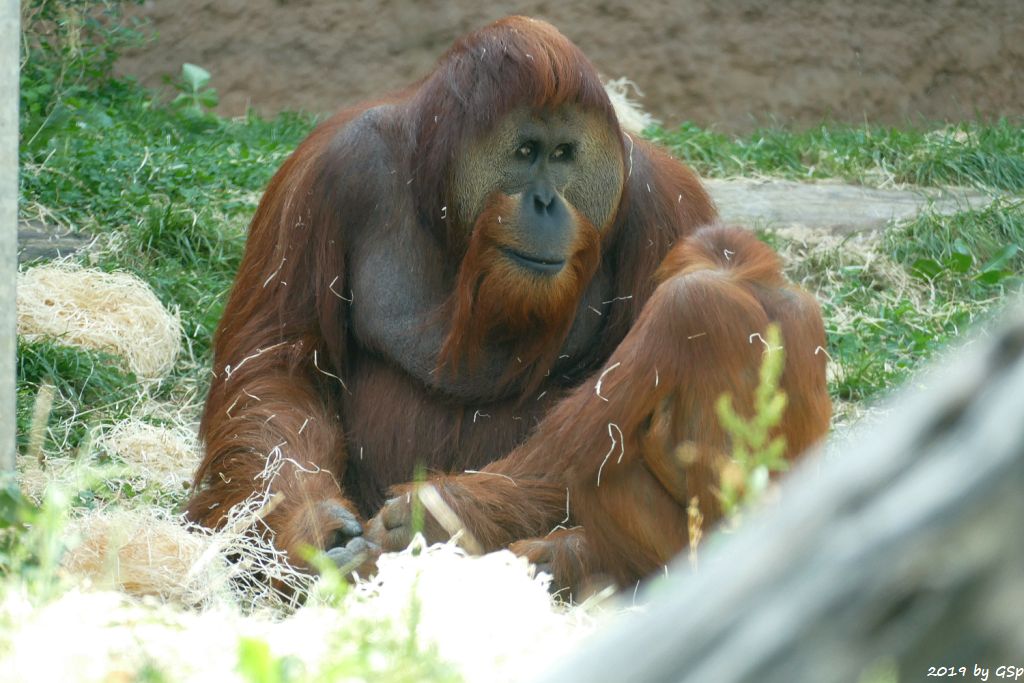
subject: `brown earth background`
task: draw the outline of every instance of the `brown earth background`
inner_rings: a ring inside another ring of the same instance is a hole
[[[149,0],[131,13],[150,19],[157,40],[120,60],[119,69],[159,88],[165,74],[177,75],[183,62],[200,64],[213,74],[212,84],[221,95],[220,114],[237,115],[251,107],[267,115],[284,109],[326,112],[401,87],[423,77],[455,37],[507,14],[525,14],[551,21],[584,50],[606,78],[628,77],[643,91],[642,105],[668,126],[687,120],[731,132],[773,122],[799,127],[830,120],[898,124],[1014,116],[1024,114],[1024,0],[777,0],[636,0],[630,3],[571,0],[506,3],[463,0],[414,2],[410,0]]]

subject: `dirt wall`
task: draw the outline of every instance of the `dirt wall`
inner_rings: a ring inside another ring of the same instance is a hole
[[[644,92],[643,105],[669,125],[686,119],[728,130],[746,129],[772,119],[796,125],[812,124],[826,118],[855,122],[904,123],[907,119],[949,120],[1024,114],[1024,0],[730,0],[635,0],[631,2],[561,0],[501,3],[469,0],[149,0],[134,13],[149,19],[159,35],[154,43],[120,61],[120,69],[158,87],[163,73],[177,74],[182,62],[195,62],[211,71],[224,114],[240,114],[248,105],[268,114],[285,108],[327,112],[407,84],[424,75],[456,36],[507,14],[521,13],[549,20],[575,41],[609,79],[626,75]]]

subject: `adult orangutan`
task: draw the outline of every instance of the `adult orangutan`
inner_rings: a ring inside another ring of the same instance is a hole
[[[428,482],[484,550],[510,547],[547,567],[563,585],[597,572],[630,582],[661,566],[687,543],[686,504],[696,495],[708,524],[720,516],[714,492],[721,460],[729,445],[713,410],[714,401],[727,390],[748,408],[763,354],[762,335],[771,320],[782,327],[786,356],[783,385],[790,402],[780,429],[793,457],[825,433],[831,408],[825,387],[824,330],[816,302],[783,280],[776,255],[746,231],[718,226],[713,204],[691,171],[654,146],[623,132],[594,68],[576,46],[545,22],[512,16],[459,39],[421,83],[397,95],[341,112],[315,129],[275,174],[253,218],[246,251],[215,340],[214,377],[200,428],[206,450],[187,515],[208,526],[222,524],[228,508],[266,487],[283,496],[264,522],[291,557],[305,543],[325,549],[341,565],[368,551],[401,549],[412,539],[410,481],[418,464],[429,473]],[[449,537],[445,527],[428,513],[424,530],[431,541]]]

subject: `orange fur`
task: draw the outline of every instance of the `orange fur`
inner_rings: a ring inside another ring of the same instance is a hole
[[[484,475],[464,475],[446,480],[446,494],[472,531],[494,548],[557,524],[564,515],[567,489],[571,522],[583,526],[588,556],[550,549],[556,575],[573,585],[586,578],[575,574],[580,567],[629,583],[663,565],[688,543],[686,504],[696,495],[707,525],[714,524],[722,515],[714,493],[729,443],[713,410],[717,398],[727,391],[736,398],[739,411],[748,413],[764,349],[761,340],[770,321],[779,322],[787,355],[781,385],[791,400],[779,430],[787,439],[787,457],[793,459],[827,432],[831,408],[825,382],[824,329],[815,301],[782,279],[777,257],[749,232],[713,225],[679,244],[665,260],[658,274],[661,282],[628,335],[599,372],[556,406],[524,445],[483,470]],[[519,511],[515,524],[495,524],[493,516],[476,514],[480,508]],[[536,554],[540,538],[518,548]],[[565,543],[564,533],[543,540],[549,543]],[[563,566],[557,558],[570,557]],[[510,479],[492,479],[496,473]]]
[[[522,372],[534,372],[526,384],[526,393],[537,387],[552,364],[568,333],[581,295],[597,269],[600,256],[600,238],[595,228],[580,214],[573,210],[576,233],[568,266],[555,277],[541,277],[525,274],[500,255],[499,249],[508,245],[508,222],[515,220],[518,210],[516,203],[511,197],[499,194],[491,200],[478,219],[466,254],[463,258],[447,312],[452,318],[451,330],[440,352],[440,364],[455,367],[466,361],[472,367],[475,352],[486,343],[529,339],[529,344],[517,346],[517,364],[508,368],[504,382],[515,379]],[[503,216],[506,224],[497,222]]]
[[[621,133],[594,67],[567,39],[545,23],[513,16],[460,39],[422,83],[382,101],[342,112],[317,128],[276,172],[252,221],[246,251],[214,342],[214,373],[200,429],[206,451],[186,514],[210,527],[222,524],[228,507],[265,488],[281,501],[265,521],[279,546],[293,553],[303,542],[324,545],[341,523],[323,510],[325,501],[355,513],[387,550],[408,542],[403,496],[381,508],[387,494],[402,495],[418,463],[437,473],[430,481],[485,549],[507,547],[550,563],[560,580],[574,584],[597,572],[627,583],[655,569],[687,544],[686,502],[696,494],[709,525],[720,515],[713,493],[720,461],[729,446],[712,410],[718,395],[729,390],[747,409],[763,350],[749,339],[773,320],[781,325],[787,353],[782,383],[790,399],[782,426],[792,457],[826,433],[830,409],[824,378],[824,331],[816,302],[784,281],[772,251],[745,231],[715,226],[715,208],[693,172],[648,142],[620,134],[609,153],[624,168],[621,200],[611,225],[594,227],[572,206],[575,240],[569,264],[559,275],[541,279],[511,268],[499,252],[513,238],[497,218],[516,220],[512,200],[497,193],[469,226],[448,214],[453,159],[516,107],[576,107]],[[357,313],[401,311],[408,300],[428,308],[410,331],[384,325],[387,335],[405,337],[395,353]],[[277,476],[263,478],[269,453],[282,458]],[[374,298],[353,291],[360,267]],[[579,327],[587,330],[571,356],[563,351]],[[444,378],[465,376],[470,384],[463,394]],[[432,344],[426,360],[415,355],[423,339]],[[437,524],[427,524],[428,533],[444,537]]]

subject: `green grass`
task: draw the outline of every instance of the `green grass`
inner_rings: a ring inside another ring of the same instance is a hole
[[[71,230],[97,237],[86,264],[109,271],[124,270],[142,277],[167,307],[180,306],[186,351],[167,380],[146,390],[151,399],[195,403],[205,392],[211,340],[244,246],[246,227],[262,190],[277,167],[316,122],[310,115],[286,114],[267,121],[255,114],[238,120],[221,119],[199,108],[164,105],[133,81],[112,76],[112,65],[118,49],[140,42],[140,34],[120,20],[120,2],[34,0],[26,5],[26,36],[22,70],[20,211],[23,219],[35,219],[61,230]],[[49,344],[22,344],[19,349],[18,402],[19,443],[24,446],[35,394],[44,379],[56,385],[56,396],[46,447],[53,452],[77,448],[93,423],[124,418],[138,392],[135,377],[121,372],[111,357]]]
[[[1024,198],[1011,199],[999,199],[984,209],[976,211],[967,211],[941,218],[927,214],[888,234],[886,249],[898,260],[911,267],[912,272],[949,284],[956,293],[968,297],[979,290],[977,285],[995,284],[1021,273],[1021,248],[1024,244]]]
[[[178,303],[186,314],[184,325],[189,343],[201,358],[205,353],[226,293],[240,259],[246,225],[262,189],[278,165],[312,127],[311,118],[292,115],[266,122],[255,115],[239,121],[188,117],[156,107],[144,90],[125,87],[123,98],[110,103],[82,101],[72,106],[74,114],[66,128],[51,128],[22,149],[21,196],[25,215],[101,237],[104,248],[96,252],[100,268],[128,270],[148,281],[165,304]]]
[[[128,411],[138,394],[136,378],[130,373],[120,369],[118,360],[107,354],[76,349],[51,342],[22,342],[18,345],[17,368],[18,405],[18,447],[24,453],[29,441],[33,407],[41,387],[45,384],[52,387],[54,395],[53,407],[49,414],[47,435],[43,447],[48,452],[67,452],[79,446],[87,435],[89,426],[99,418],[112,419],[127,417]]]
[[[864,404],[883,395],[904,381],[932,356],[1005,301],[1009,292],[1020,291],[1024,265],[1018,245],[1024,244],[1024,208],[1020,200],[998,200],[985,209],[944,216],[927,213],[878,235],[822,236],[808,247],[787,234],[763,236],[787,258],[789,277],[816,294],[822,306],[831,356],[837,369],[829,383],[833,399]]]
[[[144,90],[126,83],[115,100],[84,101],[64,105],[75,111],[66,130],[53,129],[21,148],[21,215],[99,237],[99,248],[92,250],[89,265],[135,273],[148,283],[166,306],[181,306],[187,353],[158,395],[171,396],[175,380],[191,381],[200,375],[198,368],[208,364],[210,342],[244,246],[245,226],[263,187],[278,164],[311,127],[310,119],[290,115],[268,123],[256,117],[237,122],[206,117],[200,120],[184,118],[154,106]],[[77,384],[75,392],[59,391],[65,397],[77,396],[68,410],[87,411],[109,418],[123,414],[91,403],[92,394],[117,397],[131,392],[136,379],[124,374],[119,385],[111,358],[72,351],[50,344],[22,348],[19,399],[35,384],[33,367],[49,365],[53,379]],[[109,112],[103,126],[90,126],[100,108]],[[74,427],[70,445],[75,446],[83,433],[81,423]],[[20,400],[19,424],[27,419],[28,402]]]
[[[1003,119],[991,124],[965,123],[921,129],[826,124],[809,130],[795,131],[782,128],[762,129],[743,136],[728,136],[687,122],[674,130],[653,129],[649,135],[703,174],[716,177],[766,175],[800,180],[835,178],[864,184],[894,183],[929,186],[958,185],[1015,192],[1024,191],[1024,139],[1020,120]]]

